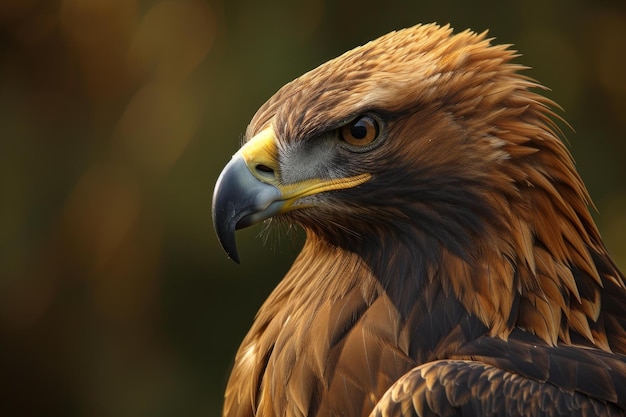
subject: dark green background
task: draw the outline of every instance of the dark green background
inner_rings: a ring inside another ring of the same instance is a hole
[[[514,44],[523,56],[517,60],[533,68],[528,73],[552,89],[546,93],[560,104],[575,133],[564,126],[574,158],[599,210],[596,218],[610,251],[621,266],[626,268],[626,32],[625,2],[560,0],[480,1],[258,1],[8,0],[0,4],[0,415],[93,416],[218,416],[223,390],[235,351],[261,303],[286,270],[300,247],[278,231],[257,239],[261,226],[238,233],[241,266],[227,261],[213,234],[210,212],[212,190],[219,171],[237,149],[246,126],[256,109],[284,83],[342,52],[389,31],[422,22],[451,23],[455,29],[489,30],[496,42]]]

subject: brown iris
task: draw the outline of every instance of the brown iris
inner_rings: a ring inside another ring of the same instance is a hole
[[[355,146],[365,146],[371,144],[379,135],[379,131],[380,131],[378,122],[375,118],[366,115],[358,117],[354,120],[341,128],[340,133],[343,140],[349,144]]]

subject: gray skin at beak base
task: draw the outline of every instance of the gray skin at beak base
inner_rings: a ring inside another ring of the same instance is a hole
[[[239,257],[236,245],[235,231],[249,226],[271,217],[279,213],[285,202],[281,198],[281,191],[273,185],[261,181],[252,174],[245,161],[240,155],[236,154],[225,167],[217,180],[213,196],[212,211],[213,224],[219,241],[222,247],[233,261],[239,264]]]

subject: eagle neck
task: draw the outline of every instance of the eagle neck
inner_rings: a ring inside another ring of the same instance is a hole
[[[326,304],[342,305],[346,299],[354,298],[360,300],[350,308],[355,325],[373,305],[383,300],[390,312],[388,325],[419,329],[409,336],[411,340],[406,346],[407,353],[419,362],[435,354],[438,344],[463,323],[462,336],[456,335],[458,341],[481,336],[487,332],[484,322],[466,308],[452,288],[446,286],[446,281],[441,279],[442,271],[432,267],[434,261],[417,253],[409,246],[396,241],[394,251],[373,250],[357,252],[348,248],[334,246],[316,235],[309,233],[304,248],[287,275],[284,283],[291,288],[289,292],[300,320],[309,320],[311,312],[321,310]],[[361,246],[375,249],[375,245],[365,244]],[[382,253],[388,254],[381,258]]]
[[[285,415],[339,415],[339,410],[352,410],[350,415],[367,415],[390,386],[390,381],[396,380],[412,368],[424,362],[448,357],[465,343],[485,333],[486,329],[476,317],[469,314],[454,295],[445,291],[439,282],[424,276],[415,275],[419,261],[414,255],[402,268],[400,260],[407,254],[396,252],[398,259],[390,258],[388,268],[381,268],[380,261],[331,244],[318,236],[309,233],[303,249],[290,270],[259,311],[253,327],[241,347],[233,375],[252,375],[247,398],[252,398],[259,415],[278,415],[278,410],[291,410]]]

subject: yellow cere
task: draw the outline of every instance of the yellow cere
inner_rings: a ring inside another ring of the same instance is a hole
[[[327,191],[351,188],[359,185],[371,179],[371,174],[365,173],[354,176],[342,178],[327,179],[313,178],[290,184],[281,184],[277,177],[273,177],[265,176],[254,168],[260,165],[264,166],[278,172],[279,168],[278,163],[278,154],[274,131],[272,127],[268,127],[257,134],[241,148],[235,156],[240,155],[245,161],[252,174],[261,181],[276,186],[280,191],[282,195],[281,200],[287,202],[280,212],[285,212],[291,210],[294,202],[301,198]]]

